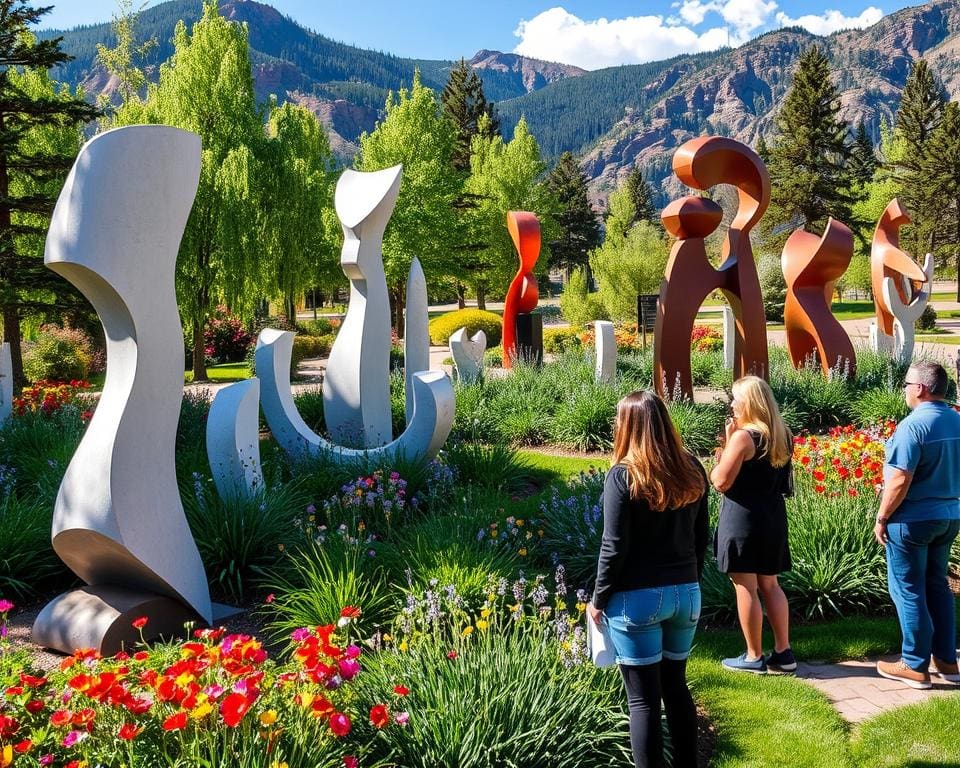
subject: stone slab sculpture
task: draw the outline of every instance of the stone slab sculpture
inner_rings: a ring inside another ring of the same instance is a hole
[[[341,254],[341,266],[350,283],[349,307],[331,350],[322,387],[326,425],[334,442],[340,445],[367,448],[383,446],[392,441],[392,424],[389,390],[389,354],[391,342],[390,306],[382,255],[383,234],[393,210],[400,188],[402,165],[380,171],[365,173],[348,169],[342,173],[336,187],[334,205],[342,226],[344,238]]]
[[[723,359],[725,370],[732,370],[734,365],[735,325],[733,313],[729,306],[724,305],[722,309],[723,352]]]
[[[9,342],[4,342],[0,347],[0,422],[4,421],[12,414],[13,398],[13,372],[11,351]]]
[[[709,293],[719,288],[735,314],[734,379],[751,373],[765,378],[768,371],[766,328],[761,291],[749,234],[768,207],[770,195],[769,177],[763,162],[750,148],[732,139],[713,136],[689,140],[673,156],[674,174],[686,185],[699,190],[707,190],[718,184],[730,184],[738,190],[738,207],[723,241],[720,268],[713,268],[707,256],[704,239],[718,227],[722,219],[722,209],[710,199],[691,196],[674,201],[665,208],[661,216],[664,226],[677,240],[671,251],[661,288],[654,342],[654,384],[661,397],[677,396],[692,399],[693,391],[690,358],[690,339],[697,312]]]
[[[468,329],[464,327],[457,330],[449,337],[449,347],[454,363],[457,376],[462,383],[473,383],[481,377],[483,370],[483,360],[487,344],[485,331],[479,330],[472,337],[468,337]]]
[[[611,383],[615,380],[616,371],[617,349],[613,323],[609,321],[595,321],[595,380],[599,383]]]
[[[255,352],[256,369],[261,383],[261,407],[272,432],[282,448],[295,460],[308,456],[327,455],[338,461],[351,462],[361,459],[393,461],[400,457],[410,460],[434,457],[441,449],[452,428],[455,414],[455,397],[452,383],[443,371],[426,371],[413,374],[414,405],[412,419],[402,434],[387,445],[368,449],[358,449],[340,446],[319,436],[309,428],[296,409],[289,382],[290,361],[295,333],[267,328],[262,331],[258,339]]]
[[[848,268],[853,255],[854,243],[852,231],[844,224],[830,217],[822,236],[818,236],[801,228],[794,231],[788,239],[782,251],[781,264],[787,287],[784,309],[785,334],[789,354],[795,368],[805,367],[816,356],[822,373],[829,378],[835,371],[851,378],[856,374],[856,355],[850,338],[832,312],[831,303],[836,284]]]
[[[406,297],[404,341],[405,409],[406,422],[408,426],[412,420],[414,407],[414,393],[413,378],[416,373],[430,370],[430,350],[428,300],[425,276],[419,260],[415,257],[412,261],[406,286]]]
[[[507,227],[519,258],[519,268],[508,289],[505,299],[502,337],[503,353],[503,368],[511,368],[517,356],[517,315],[521,313],[530,313],[536,308],[539,298],[537,281],[532,271],[540,254],[541,240],[540,224],[535,214],[523,211],[508,211],[506,215]]]
[[[220,389],[215,396],[208,414],[206,432],[206,448],[214,482],[220,496],[226,500],[250,500],[263,490],[264,482],[260,460],[259,441],[259,415],[260,381],[255,377]]]
[[[79,647],[93,647],[108,655],[140,639],[130,620],[145,615],[147,635],[179,629],[187,620],[213,621],[213,612],[203,566],[181,505],[175,469],[175,437],[183,391],[183,339],[174,286],[176,256],[200,178],[201,142],[198,135],[163,125],[122,127],[96,136],[82,147],[57,202],[46,241],[45,264],[78,288],[95,307],[105,331],[107,356],[106,378],[100,402],[64,475],[53,511],[52,544],[57,554],[87,586],[56,597],[42,609],[32,628],[35,643],[69,653]]]

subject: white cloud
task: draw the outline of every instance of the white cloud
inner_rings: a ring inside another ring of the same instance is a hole
[[[702,23],[709,13],[717,13],[738,37],[742,37],[767,24],[772,14],[778,6],[774,0],[728,0],[724,2],[720,0],[684,0],[680,2],[675,2],[672,7],[677,8],[681,20],[694,27]]]
[[[863,11],[859,16],[849,17],[837,10],[827,10],[821,15],[806,15],[793,19],[781,12],[776,15],[777,22],[783,26],[800,26],[817,35],[825,36],[843,29],[861,29],[873,25],[882,18],[883,13],[878,7],[870,6]]]
[[[577,65],[589,69],[658,60],[684,53],[695,53],[715,49],[727,44],[728,36],[724,29],[712,29],[699,33],[685,26],[670,26],[659,16],[630,17],[610,20],[603,18],[586,21],[559,7],[554,7],[528,20],[521,20],[514,33],[521,40],[513,52],[526,56]],[[736,45],[743,41],[730,37],[730,44]]]

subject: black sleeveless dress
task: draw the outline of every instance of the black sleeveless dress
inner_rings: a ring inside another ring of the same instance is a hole
[[[790,493],[792,466],[789,461],[784,467],[774,468],[766,456],[760,457],[760,433],[748,429],[756,450],[755,457],[743,463],[732,485],[723,496],[717,529],[714,540],[714,552],[719,570],[724,573],[752,573],[764,575],[777,575],[791,568],[786,510],[784,497]]]

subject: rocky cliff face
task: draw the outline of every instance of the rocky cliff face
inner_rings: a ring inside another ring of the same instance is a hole
[[[488,70],[515,75],[517,80],[528,93],[564,78],[573,77],[583,74],[587,71],[575,66],[537,60],[515,54],[489,50],[480,50],[467,62],[477,71]]]

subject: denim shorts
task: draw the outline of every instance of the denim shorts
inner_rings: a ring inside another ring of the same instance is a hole
[[[701,595],[699,583],[690,583],[617,592],[612,594],[604,611],[604,615],[611,639],[616,651],[618,664],[638,666],[660,662],[663,657],[672,660],[686,660],[689,655],[701,610]]]

